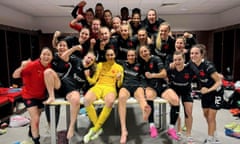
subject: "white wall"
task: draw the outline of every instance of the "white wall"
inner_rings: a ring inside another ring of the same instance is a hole
[[[32,17],[23,13],[21,13],[21,12],[10,9],[1,5],[0,6],[0,24],[8,25],[11,26],[20,28],[24,29],[28,29],[30,30],[34,28],[34,24],[35,25]]]
[[[206,15],[161,15],[161,17],[170,23],[173,31],[182,31],[186,30],[186,31],[209,30],[214,29],[222,27],[236,24],[240,24],[240,7],[238,7],[224,12],[220,14]],[[67,17],[32,17],[22,13],[5,7],[0,5],[0,24],[2,24],[16,27],[26,29],[32,30],[32,29],[36,30],[40,29],[44,33],[51,33],[57,30],[61,30],[61,31],[70,33],[75,32],[75,31],[70,28],[69,27],[69,22],[70,22],[72,18],[71,16]]]
[[[226,11],[220,15],[219,20],[219,21],[216,25],[216,29],[217,27],[230,26],[236,24],[240,24],[240,6],[235,8],[234,8],[230,10]]]
[[[63,32],[71,33],[75,32],[77,32],[69,27],[69,23],[72,19],[72,17],[70,16],[68,17],[37,17],[35,23],[36,21],[36,27],[37,27],[42,30],[43,33],[52,33],[56,31],[57,30],[59,30]]]
[[[174,31],[188,31],[205,30],[210,30],[214,28],[217,23],[216,20],[219,19],[219,15],[162,15],[161,17],[166,20],[166,21],[170,23],[173,32]]]

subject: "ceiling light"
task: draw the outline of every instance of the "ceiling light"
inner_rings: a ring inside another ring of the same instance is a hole
[[[179,4],[180,3],[163,3],[162,2],[161,7],[172,6]]]

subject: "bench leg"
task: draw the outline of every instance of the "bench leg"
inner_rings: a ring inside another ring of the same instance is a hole
[[[159,122],[158,120],[159,124],[159,128],[162,130],[165,130],[167,127],[167,123],[166,108],[166,103],[159,103],[159,108],[158,106],[159,110]]]
[[[164,130],[167,129],[167,118],[166,105],[168,104],[164,103],[160,105],[162,105],[162,127]]]
[[[50,105],[50,123],[51,137],[51,144],[56,144],[56,125],[55,120],[56,122],[55,118],[55,114],[56,116],[55,111],[55,105]]]
[[[119,120],[118,109],[118,105],[115,105],[114,108],[114,120],[115,128],[118,129],[119,127]]]
[[[69,129],[70,119],[70,105],[66,105],[66,123],[67,131]]]

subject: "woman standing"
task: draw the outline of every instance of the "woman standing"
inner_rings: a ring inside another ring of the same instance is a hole
[[[216,69],[213,64],[207,60],[204,59],[205,53],[205,46],[201,44],[197,44],[192,47],[190,51],[190,58],[192,62],[191,65],[199,80],[201,87],[200,91],[202,95],[202,97],[201,102],[204,116],[207,122],[208,128],[208,136],[206,140],[205,139],[204,144],[210,144],[214,142],[219,142],[219,141],[216,136],[216,120],[217,110],[219,110],[221,105],[221,102],[223,98],[223,89],[221,83],[221,79]]]
[[[50,64],[53,58],[53,52],[48,47],[44,47],[41,51],[39,59],[32,61],[26,61],[22,62],[21,66],[15,70],[13,74],[13,78],[22,78],[23,82],[22,94],[23,100],[31,119],[30,126],[31,124],[31,130],[29,134],[29,135],[32,139],[34,143],[35,144],[40,144],[39,139],[40,139],[39,130],[39,124],[41,112],[44,107],[43,102],[46,98],[46,89],[44,81],[44,73],[47,68],[50,68]]]
[[[187,141],[190,143],[193,142],[193,138],[191,137],[192,121],[193,121],[192,114],[193,103],[193,99],[190,94],[191,92],[191,85],[192,79],[194,76],[194,74],[189,65],[184,63],[185,61],[185,55],[183,52],[179,51],[175,51],[173,55],[173,61],[172,65],[174,65],[174,68],[172,69],[168,69],[168,75],[170,87],[174,90],[181,99],[184,107],[185,120],[186,130]]]

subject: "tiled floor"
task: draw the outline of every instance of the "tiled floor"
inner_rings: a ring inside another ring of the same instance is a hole
[[[137,105],[129,108],[128,107],[127,124],[129,132],[128,144],[156,144],[154,143],[161,144],[185,144],[184,140],[178,141],[174,141],[170,140],[164,131],[159,131],[159,137],[154,139],[150,138],[148,131],[148,125],[142,121],[141,117],[141,113]],[[204,117],[203,119],[202,111],[200,107],[200,100],[195,100],[194,104],[193,119],[194,117],[192,135],[195,141],[195,144],[201,144],[207,135],[207,127]],[[233,138],[225,135],[224,130],[224,125],[233,121],[238,121],[240,124],[240,120],[234,120],[237,119],[233,117],[228,110],[219,110],[217,117],[217,124],[218,134],[222,144],[240,144],[240,139]],[[97,140],[89,142],[91,144],[118,144],[120,136],[120,129],[115,129],[113,122],[113,113],[110,117],[106,122],[103,128],[105,132]],[[27,139],[27,126],[23,127],[17,128],[8,128],[6,134],[0,136],[0,144],[13,144],[18,141],[22,141]],[[81,143],[82,136],[87,132],[90,125],[88,118],[85,116],[79,116],[78,125],[78,132],[75,136],[71,142],[71,144],[77,144]],[[41,124],[40,122],[41,127],[40,131],[41,135],[41,144],[50,144],[50,136],[45,135],[47,125],[44,112],[41,117]],[[60,123],[58,127],[58,131],[66,130],[65,117],[65,109],[63,106],[61,109]],[[25,112],[23,115],[28,116]]]

